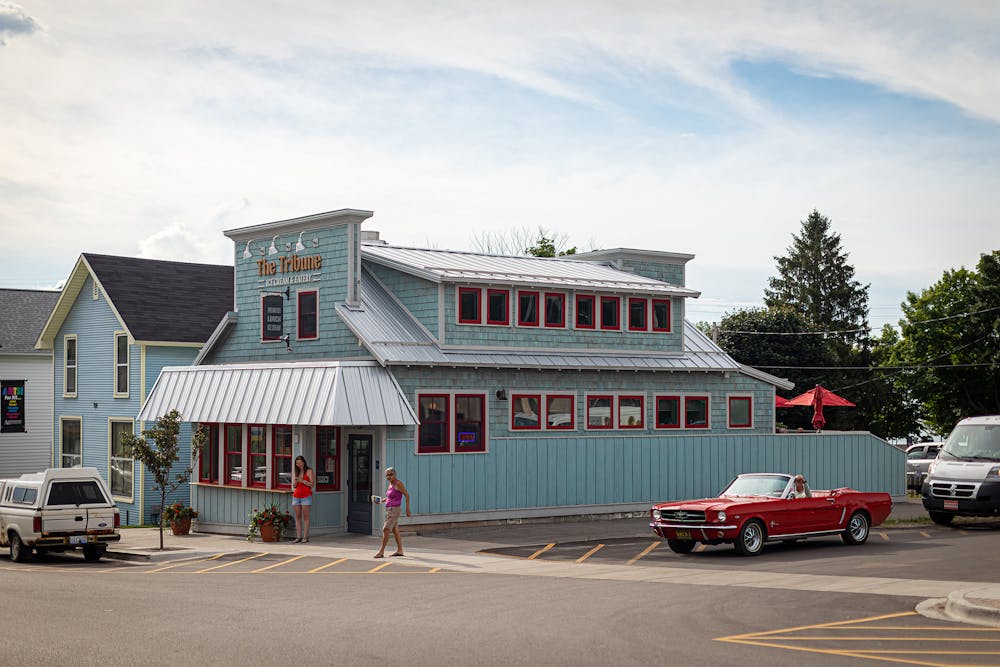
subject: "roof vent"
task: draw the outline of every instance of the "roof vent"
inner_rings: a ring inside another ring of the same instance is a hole
[[[374,230],[360,230],[360,242],[372,245],[387,245],[387,242],[379,238],[379,232]]]

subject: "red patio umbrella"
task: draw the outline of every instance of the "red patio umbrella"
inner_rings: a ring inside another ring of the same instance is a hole
[[[775,397],[775,408],[784,408],[791,407],[789,400],[782,397],[776,394]]]
[[[814,410],[812,424],[815,429],[821,430],[826,423],[823,413],[824,406],[848,407],[856,407],[855,404],[824,388],[817,384],[814,388],[789,400],[788,406],[812,406]]]

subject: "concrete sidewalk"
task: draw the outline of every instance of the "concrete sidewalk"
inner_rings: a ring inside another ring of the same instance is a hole
[[[856,592],[928,597],[917,610],[932,617],[1000,627],[1000,587],[981,582],[913,580],[815,575],[782,575],[776,583],[774,573],[762,572],[597,564],[504,558],[480,552],[491,548],[634,538],[654,539],[646,519],[627,519],[545,522],[538,521],[489,526],[465,527],[403,535],[406,557],[398,559],[399,563],[464,571],[527,576],[579,577],[637,581],[749,587],[789,587],[804,590]],[[164,551],[159,550],[159,531],[154,528],[122,529],[122,541],[110,549],[108,557],[137,562],[157,562],[208,557],[217,554],[265,550],[269,553],[371,560],[380,543],[379,537],[343,533],[312,537],[307,545],[286,540],[276,543],[248,542],[244,536],[197,533],[177,537],[164,530]],[[927,516],[919,499],[895,498],[890,521],[875,530],[906,530],[908,525],[926,525]],[[390,539],[387,555],[394,549],[394,541]]]

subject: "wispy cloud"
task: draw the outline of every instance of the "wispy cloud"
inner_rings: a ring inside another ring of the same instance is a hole
[[[19,35],[29,35],[42,29],[42,25],[25,11],[23,7],[12,2],[0,1],[0,46],[4,46],[11,37]]]

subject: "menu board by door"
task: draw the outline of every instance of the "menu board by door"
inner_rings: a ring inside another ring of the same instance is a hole
[[[0,380],[0,408],[3,412],[0,416],[0,432],[6,433],[11,432],[25,432],[25,415],[24,411],[25,395],[25,380]]]

